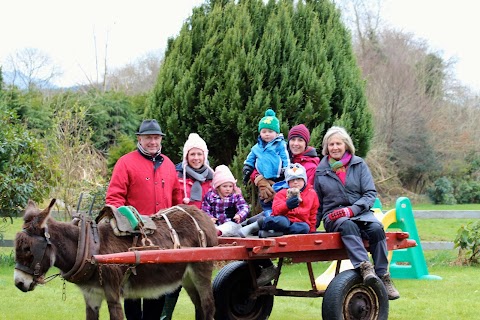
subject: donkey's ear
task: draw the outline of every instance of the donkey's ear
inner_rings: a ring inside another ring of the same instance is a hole
[[[30,209],[35,209],[37,207],[35,202],[33,200],[29,199],[27,205],[26,210],[24,211],[28,211]]]
[[[33,200],[29,199],[27,205],[25,209],[24,216],[24,220],[26,219],[31,220],[28,218],[32,215],[36,214],[38,211],[37,205],[36,204]]]
[[[39,214],[39,210],[36,204],[33,200],[29,199],[27,205],[25,209],[24,216],[23,215],[24,223],[23,228],[26,229],[31,227],[35,217]]]
[[[41,211],[39,214],[38,218],[42,228],[45,226],[46,222],[52,208],[56,201],[56,199],[52,199],[48,207]]]
[[[55,203],[57,201],[55,200],[57,199],[53,198],[50,203],[48,207],[49,212]]]

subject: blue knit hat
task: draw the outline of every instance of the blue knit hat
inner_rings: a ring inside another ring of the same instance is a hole
[[[272,109],[268,109],[265,113],[265,117],[262,118],[259,123],[258,129],[259,133],[262,129],[269,129],[278,133],[280,133],[280,127],[278,118],[275,117],[275,113]]]

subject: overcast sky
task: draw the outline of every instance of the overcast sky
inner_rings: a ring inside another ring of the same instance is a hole
[[[480,44],[477,34],[480,29],[479,3],[473,0],[384,0],[382,18],[400,30],[412,33],[418,38],[426,40],[432,50],[441,53],[445,60],[451,59],[456,61],[455,73],[457,78],[476,91],[480,92]]]
[[[67,86],[86,82],[87,76],[95,80],[95,57],[104,60],[104,46],[108,44],[107,62],[110,68],[121,67],[149,52],[163,53],[168,37],[177,35],[183,22],[191,15],[192,8],[201,4],[204,0],[177,0],[173,1],[153,0],[85,0],[81,1],[61,0],[14,0],[2,2],[0,6],[0,63],[4,63],[7,56],[23,48],[30,47],[39,49],[51,56],[63,69],[65,75],[56,83]],[[444,59],[453,59],[457,60],[456,75],[465,84],[480,91],[479,69],[480,59],[480,46],[475,35],[480,26],[476,2],[472,0],[384,0],[382,16],[387,22],[403,31],[410,32],[419,38],[426,40],[431,49],[441,53]]]
[[[105,47],[107,43],[107,63],[110,68],[123,66],[149,52],[164,52],[168,38],[178,34],[183,23],[191,14],[193,7],[200,5],[204,0],[177,0],[173,1],[155,0],[85,0],[81,1],[61,0],[13,0],[0,4],[0,62],[4,63],[7,56],[22,48],[28,47],[37,48],[50,55],[64,69],[64,76],[58,81],[63,85],[72,85],[86,82],[86,73],[92,80],[96,78],[95,58],[105,59]]]

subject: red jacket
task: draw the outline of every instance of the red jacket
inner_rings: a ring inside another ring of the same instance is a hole
[[[316,228],[316,217],[319,206],[319,202],[317,194],[311,185],[307,184],[305,188],[301,193],[302,201],[298,207],[294,209],[288,209],[286,203],[287,189],[281,189],[274,197],[272,207],[272,216],[278,216],[282,215],[287,217],[292,222],[306,222],[310,227],[310,232],[315,232]]]
[[[320,161],[320,159],[317,155],[315,148],[308,146],[305,151],[301,154],[297,155],[291,155],[291,163],[298,163],[302,165],[306,169],[307,179],[309,184],[313,186],[315,173],[317,167]]]
[[[137,151],[133,151],[121,157],[115,165],[107,191],[106,198],[106,203],[115,207],[126,206],[132,206],[136,208],[140,214],[147,215],[152,215],[161,210],[182,203],[182,195],[176,174],[175,167],[171,160],[166,156],[162,154],[163,161],[159,167],[155,170],[153,161],[149,160],[143,156]]]

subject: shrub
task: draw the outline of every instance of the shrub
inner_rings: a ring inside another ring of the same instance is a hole
[[[476,181],[471,181],[463,180],[459,181],[455,189],[455,197],[458,203],[462,204],[469,203],[480,203],[480,182]]]
[[[454,194],[454,189],[452,184],[450,180],[446,177],[441,177],[434,182],[433,186],[427,189],[427,194],[434,203],[435,204],[450,204],[452,205],[457,203]]]
[[[461,226],[458,232],[454,242],[455,244],[455,248],[460,248],[459,253],[459,259],[463,264],[470,265],[479,263],[480,253],[480,221],[469,222],[466,226]]]
[[[14,254],[12,249],[9,254],[0,253],[0,265],[5,266],[13,266],[15,263]]]

